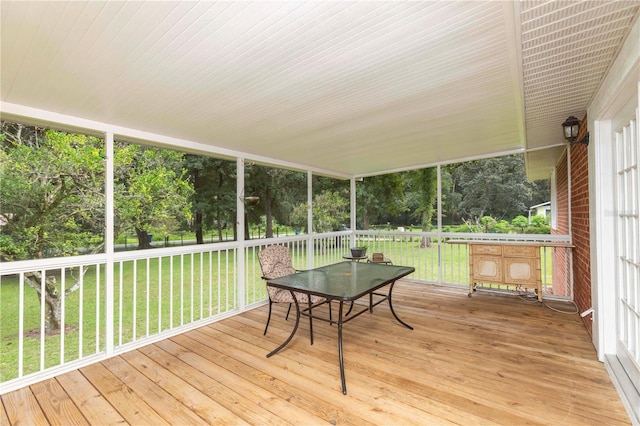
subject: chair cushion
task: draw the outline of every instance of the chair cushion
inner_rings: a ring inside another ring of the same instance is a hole
[[[258,253],[258,256],[264,279],[271,279],[278,278],[295,273],[296,269],[293,267],[288,247],[279,245],[273,245],[264,249]]]
[[[272,245],[260,251],[258,256],[264,279],[268,280],[278,278],[296,273],[296,269],[293,267],[290,255],[289,250],[286,246],[278,245]],[[267,288],[270,300],[275,303],[294,303],[294,300],[289,291],[267,285]],[[299,303],[304,304],[308,304],[308,295],[296,292],[295,294]],[[323,302],[325,299],[318,296],[312,296],[311,299],[312,304]]]

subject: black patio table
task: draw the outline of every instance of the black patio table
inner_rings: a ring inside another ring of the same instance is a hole
[[[396,320],[409,329],[414,330],[411,326],[400,319],[394,310],[392,302],[392,292],[395,281],[414,272],[416,268],[403,266],[353,262],[347,261],[300,272],[275,279],[266,280],[268,285],[288,290],[307,294],[320,296],[330,301],[335,301],[339,302],[338,320],[320,318],[312,316],[312,318],[338,324],[338,347],[341,379],[343,395],[347,393],[344,369],[342,331],[343,324],[357,317],[367,311],[372,312],[374,306],[388,300],[390,309]],[[301,312],[305,315],[312,315],[311,306],[301,311],[297,298],[293,297],[296,307],[296,321],[290,336],[279,346],[266,356],[270,357],[285,347],[292,339],[298,328]],[[369,294],[369,306],[352,314],[351,309],[343,315],[345,302],[352,302]],[[380,293],[375,291],[389,285],[388,293]],[[374,295],[380,299],[373,302]]]

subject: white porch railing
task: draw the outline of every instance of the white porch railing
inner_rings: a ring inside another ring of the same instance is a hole
[[[382,252],[396,264],[409,265],[416,268],[410,279],[431,283],[469,286],[469,265],[468,246],[464,244],[446,244],[450,240],[470,240],[504,242],[529,242],[542,244],[541,255],[542,287],[545,296],[573,300],[571,249],[563,247],[544,246],[544,244],[570,244],[568,235],[514,234],[443,233],[429,232],[410,232],[356,231],[356,245],[369,247],[367,253]]]
[[[467,245],[446,244],[447,239],[464,239],[566,242],[566,237],[532,235],[452,234],[393,232],[345,231],[312,236],[305,235],[280,238],[120,252],[110,255],[94,255],[5,263],[0,264],[0,300],[2,312],[2,338],[0,353],[1,394],[202,325],[256,306],[266,302],[266,290],[257,258],[258,251],[269,244],[284,244],[290,248],[295,268],[302,269],[340,262],[354,244],[368,246],[368,254],[381,251],[395,263],[417,268],[409,279],[429,283],[469,286]],[[572,298],[570,254],[555,248],[542,248],[544,295],[567,298]],[[77,290],[61,298],[60,331],[47,333],[45,329],[47,305],[27,283],[29,274],[36,271],[44,278],[55,278],[60,295],[77,283]],[[113,283],[106,283],[107,267],[113,268]],[[244,266],[243,274],[238,272],[241,253]],[[106,294],[113,294],[113,300],[107,300]]]

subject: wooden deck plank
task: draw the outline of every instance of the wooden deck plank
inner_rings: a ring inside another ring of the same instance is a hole
[[[3,403],[2,406],[0,408],[0,425],[9,425],[11,424],[5,408]],[[0,400],[1,402],[1,398]]]
[[[120,413],[127,423],[135,425],[167,425],[170,424],[154,410],[149,405],[144,398],[139,396],[125,383],[107,369],[103,363],[96,363],[80,369],[82,373],[116,410]]]
[[[88,425],[88,422],[82,413],[67,394],[57,380],[53,378],[35,384],[31,386],[34,395],[47,418],[54,418],[61,419],[65,425]]]
[[[287,347],[268,360],[265,355],[287,338],[293,326],[293,320],[285,321],[285,307],[276,304],[267,336],[262,334],[267,312],[266,306],[166,339],[42,383],[2,395],[3,424],[64,424],[66,418],[85,418],[89,424],[262,424],[337,425],[393,424],[570,425],[583,424],[630,425],[630,420],[602,364],[598,361],[590,338],[576,314],[566,315],[507,296],[479,292],[469,299],[464,289],[399,282],[394,290],[394,305],[400,317],[416,328],[412,331],[400,326],[384,303],[344,326],[345,363],[348,395],[341,394],[337,347],[337,326],[314,321],[315,345],[308,343],[308,321],[301,321],[298,333]],[[54,401],[44,401],[45,395],[53,395]]]
[[[64,389],[69,396],[79,408],[90,424],[109,425],[126,424],[125,420],[117,411],[78,370],[56,377],[56,379]]]
[[[9,424],[14,425],[35,425],[48,424],[48,420],[45,414],[39,405],[30,387],[27,387],[2,395],[1,399],[3,407],[6,411]]]
[[[230,411],[241,420],[251,424],[274,424],[274,416],[278,413],[269,411],[256,402],[259,398],[251,399],[238,391],[237,381],[231,380],[228,386],[213,378],[219,378],[224,372],[196,358],[191,364],[185,362],[161,347],[167,347],[166,343],[172,346],[177,353],[186,352],[184,348],[168,340],[157,345],[144,346],[140,351],[159,364],[166,370],[171,371],[187,383]]]
[[[176,374],[179,370],[175,372],[166,366],[158,363],[148,356],[139,351],[131,351],[121,356],[131,365],[137,369],[155,384],[164,390],[183,405],[187,407],[195,414],[210,424],[219,423],[223,423],[248,424],[243,422],[232,413],[213,399],[193,386]],[[153,352],[146,352],[153,355]],[[220,395],[213,395],[217,397]]]
[[[239,417],[253,424],[294,424],[297,418],[305,419],[311,424],[319,422],[317,417],[312,417],[310,422],[303,411],[298,417],[287,420],[288,415],[291,411],[291,404],[285,398],[280,398],[272,393],[265,390],[244,379],[241,374],[242,364],[238,369],[235,360],[224,357],[215,358],[207,356],[206,349],[199,348],[199,344],[187,338],[183,341],[182,336],[176,336],[177,341],[167,340],[157,343],[160,347],[195,369],[200,369],[202,376],[198,380],[216,392],[225,392],[225,389],[231,389],[220,402],[226,404],[230,410],[240,410]],[[201,349],[205,352],[205,357],[197,352]],[[193,344],[196,348],[195,352],[191,350]]]
[[[206,425],[208,423],[191,410],[185,410],[183,405],[167,391],[163,387],[159,386],[124,360],[122,357],[118,356],[103,361],[103,365],[108,369],[116,376],[126,383],[128,387],[140,397],[143,398],[150,407],[170,424]],[[158,374],[171,373],[163,371],[159,371]]]
[[[326,403],[330,407],[342,402],[345,396],[341,394],[339,371],[336,352],[331,357],[313,357],[313,361],[309,363],[304,362],[304,353],[295,359],[290,357],[279,357],[280,353],[269,359],[264,356],[272,347],[266,347],[263,340],[258,341],[249,334],[245,335],[242,331],[240,326],[215,324],[200,330],[209,336],[204,340],[216,339],[218,331],[225,333],[233,333],[237,338],[233,340],[233,344],[226,350],[230,353],[237,351],[244,351],[245,346],[254,344],[260,348],[250,353],[259,355],[245,360],[255,368],[270,370],[272,363],[281,363],[281,371],[299,376],[296,385],[307,392],[312,392],[316,397],[314,404],[318,405],[318,410],[324,410],[320,404]],[[375,415],[378,419],[373,419],[369,405],[358,414],[360,407],[356,398],[349,405],[349,413],[344,413],[346,419],[357,414],[378,424],[385,423],[393,419],[397,422],[408,422],[411,417],[410,412],[410,407],[395,404],[387,406],[387,400],[380,400]],[[368,383],[365,387],[367,394],[372,395],[377,391]],[[308,340],[304,336],[301,340],[303,345],[309,345]]]

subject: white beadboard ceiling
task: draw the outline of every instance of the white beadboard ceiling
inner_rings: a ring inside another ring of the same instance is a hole
[[[547,177],[563,148],[560,124],[571,114],[581,118],[639,13],[640,2],[589,1],[585,2],[426,1],[422,2],[314,1],[233,2],[1,1],[1,98],[4,118],[26,107],[178,139],[187,147],[210,145],[223,152],[245,153],[249,158],[274,160],[339,175],[366,175],[525,149],[551,148],[527,153],[530,178]]]

